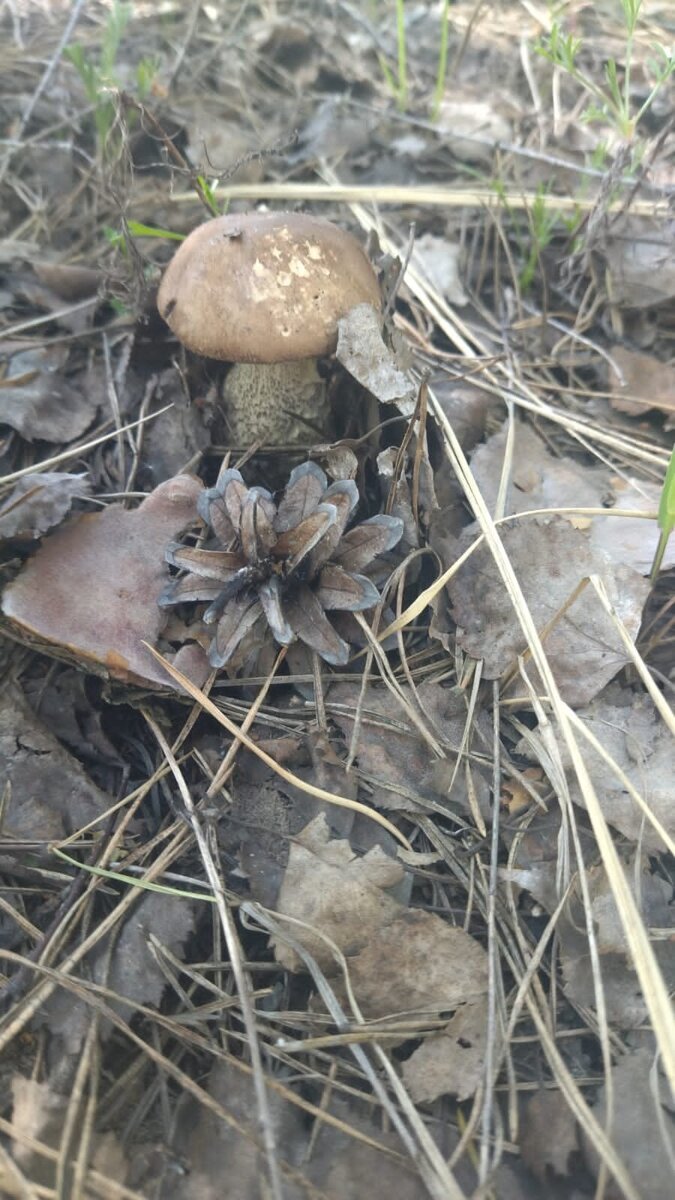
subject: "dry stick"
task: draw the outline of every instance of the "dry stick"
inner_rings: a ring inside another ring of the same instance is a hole
[[[84,1120],[82,1111],[87,1076],[94,1073],[91,1065],[97,1061],[96,1048],[99,1023],[98,1012],[93,1012],[77,1065],[75,1077],[68,1095],[67,1107],[56,1167],[55,1191],[59,1200],[80,1200],[82,1192],[71,1177],[70,1160],[73,1154],[71,1148],[75,1138],[79,1136],[80,1142],[75,1163],[81,1183],[91,1136],[91,1100],[96,1096],[96,1090],[92,1085],[85,1112],[89,1111],[90,1121]]]
[[[499,682],[494,680],[492,690],[493,712],[493,782],[492,829],[487,907],[488,959],[488,1004],[486,1045],[483,1078],[484,1090],[481,1120],[482,1128],[479,1169],[480,1182],[485,1186],[490,1172],[489,1149],[492,1133],[496,1056],[495,1052],[498,951],[496,923],[496,902],[500,828],[499,815],[501,774],[500,769],[500,729]]]
[[[265,1148],[270,1187],[274,1200],[283,1200],[282,1179],[277,1159],[275,1133],[269,1102],[254,1009],[252,1004],[250,979],[244,968],[239,939],[219,873],[212,856],[186,781],[162,732],[146,710],[142,710],[144,716],[170,766],[184,804],[189,823],[201,856],[208,880],[216,900],[216,905],[225,937],[231,965],[240,1001],[243,1023],[248,1039],[259,1120]]]
[[[34,1190],[32,1182],[27,1180],[4,1145],[0,1142],[0,1182],[6,1190],[5,1194],[14,1197],[18,1200],[39,1200],[38,1193]],[[14,1127],[7,1121],[6,1133],[10,1136],[15,1133]]]
[[[20,120],[18,129],[15,133],[13,139],[15,143],[8,152],[0,168],[0,185],[3,182],[13,158],[20,145],[23,134],[30,121],[37,104],[49,83],[59,61],[70,39],[83,7],[85,0],[75,0],[62,34],[55,51],[48,63],[38,84]]]
[[[0,340],[4,341],[26,330],[56,321],[63,317],[92,308],[99,304],[99,296],[94,296],[78,302],[70,304],[56,310],[52,310],[46,314],[24,320],[12,326],[6,327],[0,333]],[[50,343],[54,344],[57,339],[50,339]],[[73,337],[78,337],[81,335],[76,333]],[[98,330],[93,331],[97,334]]]
[[[134,109],[140,116],[142,126],[144,122],[151,128],[144,130],[159,140],[164,147],[168,157],[172,159],[177,168],[191,179],[198,198],[206,209],[210,217],[217,215],[209,204],[202,185],[199,181],[198,174],[190,165],[178,150],[171,139],[152,112],[128,93],[122,90],[118,93],[120,101],[124,108]]]
[[[438,186],[348,185],[328,183],[289,183],[261,182],[256,184],[234,184],[221,186],[218,191],[220,200],[295,200],[330,203],[336,202],[448,207],[501,208],[506,202],[512,209],[527,209],[534,205],[560,211],[594,210],[597,200],[571,196],[545,195],[520,191],[502,194],[486,189],[462,189]],[[635,201],[632,211],[636,214],[667,217],[670,211],[668,201]],[[171,203],[185,203],[194,200],[194,192],[176,193],[168,198]],[[622,211],[623,205],[619,202],[612,202],[605,211]]]
[[[386,828],[407,850],[413,849],[407,839],[396,827],[378,812],[359,802],[330,792],[307,782],[280,765],[221,711],[199,688],[172,664],[167,661],[150,643],[143,641],[143,645],[164,668],[171,677],[218,722],[276,773],[287,782],[308,794],[332,804],[358,812]]]
[[[120,432],[122,423],[119,401],[112,369],[109,340],[104,330],[102,337],[103,352],[105,372],[106,390],[112,413],[112,417],[117,431],[117,440],[118,456],[117,475],[121,485],[126,475],[125,462],[125,450],[124,435]]]

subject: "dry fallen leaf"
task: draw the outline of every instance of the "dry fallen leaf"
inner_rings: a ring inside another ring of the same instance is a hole
[[[75,474],[60,472],[44,472],[33,476],[27,476],[19,480],[14,490],[0,501],[0,542],[9,540],[28,541],[36,539],[61,522],[68,513],[74,500],[90,494],[90,485],[86,472]]]
[[[605,498],[611,495],[610,472],[602,465],[589,466],[566,456],[553,455],[544,439],[527,423],[515,421],[511,430],[512,438],[510,484],[506,494],[504,514],[509,515],[542,508],[575,507],[601,507]],[[509,433],[509,422],[504,422],[499,430],[476,448],[471,457],[471,469],[489,509],[494,512],[499,489]],[[566,519],[581,528],[587,528],[591,518],[569,514]]]
[[[209,446],[211,440],[210,427],[212,413],[210,405],[190,402],[182,381],[172,367],[158,376],[155,398],[155,407],[160,408],[171,405],[167,410],[156,416],[144,426],[143,449],[143,466],[153,484],[157,484],[183,471],[188,463],[197,461],[198,456]]]
[[[516,422],[513,430],[512,469],[506,499],[505,516],[543,508],[606,508],[606,515],[591,516],[580,513],[561,513],[561,517],[577,528],[587,533],[592,546],[608,554],[615,564],[633,568],[641,574],[649,574],[659,537],[657,520],[613,515],[613,508],[648,512],[655,516],[658,511],[661,487],[649,481],[617,476],[602,465],[589,466],[566,456],[554,456],[542,438],[528,424]],[[489,508],[494,511],[506,449],[508,426],[505,422],[500,430],[475,450],[471,460],[471,469]],[[675,565],[675,540],[670,540],[663,567]]]
[[[622,1029],[635,1028],[647,1019],[648,1011],[624,937],[623,929],[603,867],[595,867],[587,871],[592,911],[601,959],[601,972],[608,1019],[615,1026]],[[569,1000],[579,1007],[593,1009],[596,1005],[582,903],[577,889],[570,897],[557,925],[564,989]],[[670,889],[662,879],[644,872],[636,882],[634,869],[626,869],[626,877],[647,929],[671,929]],[[670,939],[653,936],[652,947],[668,987],[675,987],[675,946]]]
[[[586,708],[579,710],[579,717],[642,796],[654,814],[671,834],[675,837],[675,803],[673,797],[673,772],[672,737],[649,699],[626,688],[613,686]],[[609,765],[580,737],[585,760],[606,820],[633,842],[641,841],[643,850],[660,851],[664,849],[664,843]],[[583,800],[575,775],[570,771],[570,793],[573,800],[583,806]],[[572,766],[563,745],[561,749],[563,765]]]
[[[415,1103],[432,1101],[445,1094],[455,1095],[460,1102],[473,1095],[482,1078],[487,1034],[487,1001],[460,1007],[442,1033],[426,1038],[402,1065],[403,1079]]]
[[[195,505],[202,488],[199,479],[184,474],[162,484],[133,511],[114,504],[100,512],[77,517],[48,537],[3,594],[2,607],[11,634],[59,657],[64,657],[84,668],[125,682],[171,688],[171,681],[141,643],[156,644],[167,622],[157,600],[169,577],[164,557],[167,544],[198,520]],[[200,683],[209,671],[201,647],[189,643],[177,652],[175,665]]]
[[[648,582],[630,568],[613,564],[607,555],[590,547],[585,536],[560,518],[517,520],[501,529],[501,539],[521,585],[563,698],[574,707],[588,703],[629,660],[621,639],[590,584],[561,617],[557,614],[566,606],[581,581],[596,573],[603,581],[611,601],[630,638],[636,638],[649,588]],[[460,569],[448,585],[459,644],[471,657],[484,659],[484,678],[495,679],[514,666],[527,649],[523,631],[488,547],[482,544]],[[460,553],[474,540],[468,532],[458,540]],[[529,664],[527,670],[537,687],[535,668]],[[515,685],[522,691],[522,680]]]
[[[451,304],[462,307],[468,303],[468,298],[464,290],[460,277],[460,261],[461,249],[460,244],[426,232],[415,240],[412,256],[412,263],[437,292],[449,300]]]
[[[495,99],[445,99],[441,104],[438,121],[440,135],[448,142],[453,155],[463,161],[490,164],[497,143],[512,141],[512,128],[510,123],[496,106]]]
[[[356,953],[369,939],[377,936],[383,924],[394,919],[402,906],[385,890],[397,886],[404,873],[403,867],[377,846],[359,858],[345,839],[330,840],[328,822],[322,814],[313,820],[291,843],[287,865],[277,904],[277,911],[313,926],[348,955]],[[299,930],[293,926],[292,931],[327,973],[336,970],[335,960],[327,942],[310,930]],[[301,964],[296,953],[279,940],[275,945],[276,959],[290,970],[300,969]]]
[[[612,407],[631,416],[641,416],[652,409],[658,409],[675,414],[675,367],[672,362],[662,362],[650,353],[635,351],[619,345],[611,349],[611,358],[620,371],[622,378],[618,377],[614,370],[608,369],[608,377],[612,393],[610,402]]]
[[[266,1176],[265,1155],[259,1150],[260,1136],[256,1096],[251,1077],[228,1062],[215,1060],[208,1081],[208,1092],[215,1103],[229,1113],[234,1123],[230,1124],[204,1106],[197,1107],[192,1100],[177,1110],[172,1148],[186,1163],[189,1170],[180,1172],[166,1170],[166,1153],[160,1156],[161,1200],[223,1200],[224,1195],[241,1200],[259,1200],[265,1193],[260,1184]],[[301,1162],[307,1136],[300,1111],[270,1088],[267,1094],[280,1161]],[[304,1200],[303,1191],[286,1178],[284,1185],[284,1200]],[[144,1195],[150,1186],[154,1195],[156,1171],[151,1179],[141,1180]]]
[[[12,355],[7,373],[0,381],[0,422],[9,425],[29,441],[36,439],[49,442],[68,442],[82,435],[95,419],[96,407],[86,392],[70,385],[64,375],[68,350],[62,346],[48,345],[38,348],[31,348]]]
[[[460,689],[444,688],[435,682],[423,682],[417,689],[418,703],[408,685],[402,685],[401,694],[414,713],[422,712],[447,757],[437,758],[401,704],[388,689],[369,687],[361,711],[361,721],[356,748],[356,760],[360,776],[373,790],[376,806],[392,810],[419,811],[434,805],[461,805],[465,810],[470,807],[464,768],[454,772],[467,718],[467,698]],[[331,687],[327,706],[332,718],[341,729],[349,747],[353,736],[355,716],[361,690],[358,684],[339,683]],[[489,725],[483,712],[477,711],[465,749],[474,753],[484,751],[489,742]],[[480,809],[486,808],[489,798],[488,783],[474,761],[471,766],[471,775]]]
[[[404,1013],[434,1014],[450,1011],[463,1004],[475,1003],[486,994],[488,983],[488,959],[484,948],[466,932],[451,925],[436,914],[416,909],[400,909],[398,916],[379,931],[358,954],[348,959],[349,978],[360,1008],[367,1019],[381,1019],[389,1015]]]
[[[520,1127],[520,1149],[525,1164],[543,1182],[547,1180],[550,1172],[559,1177],[567,1176],[573,1167],[572,1158],[579,1153],[576,1119],[561,1092],[541,1089],[527,1102]]]
[[[16,1074],[11,1079],[13,1150],[17,1163],[31,1184],[53,1189],[64,1128],[68,1116],[70,1096],[53,1089],[49,1082]],[[93,1133],[91,1165],[107,1178],[114,1178],[117,1184],[124,1184],[127,1172],[127,1163],[123,1149],[115,1134],[111,1131],[101,1134]],[[3,1198],[15,1197],[19,1200],[30,1194],[20,1191],[4,1190],[10,1182],[4,1178],[0,1167],[0,1182]],[[56,1152],[51,1158],[40,1152],[40,1145]]]
[[[327,1112],[340,1122],[339,1127],[322,1121],[316,1124],[310,1145],[310,1128],[303,1112],[270,1087],[268,1095],[279,1160],[282,1165],[284,1200],[308,1200],[311,1196],[327,1200],[356,1200],[366,1196],[371,1200],[427,1200],[428,1190],[408,1164],[399,1158],[401,1144],[396,1134],[364,1116],[356,1104],[331,1097]],[[193,1103],[178,1111],[173,1149],[189,1167],[186,1174],[166,1171],[160,1194],[162,1200],[223,1200],[223,1195],[241,1200],[258,1200],[268,1192],[260,1182],[265,1178],[265,1161],[254,1140],[259,1134],[256,1100],[251,1076],[225,1062],[215,1062],[208,1081],[208,1094],[240,1124],[238,1129],[204,1106],[195,1112]],[[295,1168],[295,1178],[289,1177],[282,1164],[289,1163]],[[156,1176],[140,1184],[155,1183]]]
[[[65,666],[51,671],[48,678],[27,678],[24,682],[24,694],[32,710],[56,738],[75,752],[78,758],[122,767],[125,761],[123,754],[113,743],[104,728],[109,709],[97,696],[96,685],[90,690],[91,681],[83,672]]]
[[[188,898],[149,892],[140,892],[138,901],[119,929],[102,939],[87,957],[85,970],[88,978],[109,988],[117,997],[108,1003],[125,1021],[130,1021],[136,1012],[131,1002],[158,1006],[168,981],[150,943],[150,936],[174,955],[178,955],[194,926],[195,906]],[[52,1039],[59,1039],[67,1056],[77,1054],[86,1035],[92,1011],[90,1006],[65,989],[58,989],[40,1008],[40,1022],[48,1027]],[[98,1035],[103,1038],[113,1029],[109,1022],[101,1020]]]
[[[604,551],[616,562],[631,566],[641,574],[649,576],[660,537],[660,529],[654,515],[658,512],[662,488],[653,482],[630,478],[612,477],[610,481],[617,508],[641,511],[652,515],[650,520],[637,517],[619,517],[612,519],[610,508],[608,518],[598,517],[592,519],[589,534],[591,545]],[[675,566],[675,539],[671,537],[666,546],[660,569],[665,570]]]
[[[39,1153],[30,1142],[53,1149],[58,1147],[67,1111],[67,1097],[52,1089],[49,1082],[16,1074],[11,1081],[12,1107],[13,1149],[17,1162],[33,1183],[47,1187],[53,1185],[55,1166],[45,1155]]]
[[[594,248],[604,260],[607,276],[608,291],[613,305],[639,309],[665,304],[675,296],[675,257],[672,252],[675,230],[674,220],[658,219],[652,220],[639,216],[627,215],[611,221],[603,239]]]
[[[398,367],[392,353],[383,341],[381,329],[381,318],[370,304],[361,304],[352,309],[345,317],[338,321],[338,340],[336,358],[355,379],[382,403],[406,404],[412,401],[416,389],[413,380]]]
[[[113,804],[113,800],[90,780],[79,763],[59,743],[52,733],[36,718],[19,689],[6,683],[0,705],[0,795],[7,796],[1,831],[5,840],[5,853],[13,840],[44,845],[62,839],[96,818]]]
[[[640,1196],[647,1200],[671,1200],[673,1193],[673,1163],[675,1159],[675,1126],[671,1103],[666,1099],[660,1100],[657,1049],[644,1046],[623,1055],[614,1066],[613,1077],[611,1122],[612,1138]],[[607,1090],[603,1084],[599,1090],[593,1113],[601,1126],[608,1120]],[[597,1175],[599,1167],[598,1157],[588,1138],[581,1134],[584,1153],[591,1170]],[[622,1200],[625,1194],[610,1177],[605,1192],[607,1200]]]

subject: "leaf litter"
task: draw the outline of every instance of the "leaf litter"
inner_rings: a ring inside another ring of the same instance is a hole
[[[574,80],[562,76],[554,123],[545,119],[550,65],[532,52],[541,30],[531,13],[479,15],[460,3],[448,28],[453,90],[433,100],[440,22],[434,6],[404,6],[408,77],[398,74],[400,43],[388,15],[319,5],[309,31],[281,6],[273,21],[249,5],[231,17],[213,6],[176,14],[170,48],[148,16],[124,9],[100,109],[85,94],[56,22],[36,33],[30,12],[5,14],[9,78],[22,39],[49,68],[44,92],[27,67],[3,100],[19,137],[2,150],[5,328],[2,435],[3,646],[2,961],[0,1043],[12,1082],[3,1120],[11,1156],[0,1168],[3,1193],[113,1194],[212,1196],[305,1195],[469,1196],[487,1190],[519,1200],[553,1186],[590,1199],[604,1158],[607,1196],[665,1195],[669,1116],[656,1058],[672,1073],[667,1032],[627,934],[626,887],[665,986],[672,987],[672,919],[665,853],[673,837],[670,734],[616,628],[635,643],[644,613],[670,425],[671,230],[655,189],[666,162],[667,130],[635,185],[618,153],[607,190],[589,155],[617,144],[605,113],[580,126]],[[174,244],[129,232],[144,226],[187,233],[203,216],[181,187],[220,174],[217,204],[311,207],[318,166],[325,181],[320,212],[366,235],[385,289],[386,319],[358,310],[343,321],[337,361],[320,363],[342,441],[290,450],[251,446],[239,462],[227,442],[227,367],[180,354],[155,313],[152,292]],[[540,635],[619,858],[604,861],[568,735],[534,668],[522,618],[472,520],[477,483]],[[666,696],[672,683],[670,546],[644,619],[655,683]],[[246,663],[212,648],[214,624],[259,589],[266,598]],[[587,68],[603,83],[606,15],[577,13]],[[96,70],[111,12],[75,13],[77,41]],[[312,533],[352,540],[322,560],[296,529],[325,505],[340,515]],[[217,531],[200,495],[224,502],[222,483],[240,478],[240,504]],[[384,517],[404,529],[396,545],[367,544]],[[144,95],[144,111],[108,103],[119,83]],[[200,575],[211,553],[233,556],[226,579]],[[589,576],[602,578],[616,615],[601,607]],[[634,88],[651,69],[638,37]],[[469,482],[443,421],[472,460]],[[329,190],[347,180],[367,186],[367,195]],[[195,73],[205,82],[197,101],[183,82]],[[186,693],[172,663],[204,689]],[[627,205],[620,216],[607,207],[610,192]],[[613,1061],[613,1120],[605,1074]],[[198,598],[205,577],[215,597]]]

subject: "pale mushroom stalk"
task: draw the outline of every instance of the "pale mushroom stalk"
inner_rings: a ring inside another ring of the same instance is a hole
[[[381,303],[378,282],[367,256],[352,235],[325,220],[299,213],[253,213],[216,217],[194,230],[180,247],[165,272],[158,293],[158,309],[180,341],[195,353],[235,364],[226,376],[223,392],[231,441],[239,446],[258,439],[270,444],[307,444],[315,436],[331,436],[330,413],[325,387],[317,369],[317,360],[336,351],[338,321],[357,305],[367,303],[379,310]]]
[[[299,444],[312,442],[318,433],[328,436],[330,432],[330,411],[325,384],[318,372],[316,358],[279,363],[235,363],[227,373],[222,390],[230,439],[234,445],[244,447],[254,440],[260,440],[269,444]]]

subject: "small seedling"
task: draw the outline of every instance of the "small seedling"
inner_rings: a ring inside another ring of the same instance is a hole
[[[651,584],[655,582],[661,567],[667,544],[675,524],[675,446],[671,455],[662,490],[657,520],[661,531],[652,566],[650,577]]]
[[[588,95],[589,103],[582,117],[587,121],[602,121],[611,123],[626,142],[633,142],[638,125],[653,103],[658,93],[675,71],[675,58],[660,46],[656,47],[657,57],[648,63],[652,81],[649,93],[637,111],[633,111],[631,96],[631,76],[636,28],[644,0],[620,0],[626,37],[624,63],[622,69],[614,58],[606,61],[604,84],[598,84],[579,64],[579,56],[583,46],[582,39],[564,33],[558,19],[553,22],[550,34],[537,45],[537,52],[578,82]]]
[[[535,277],[542,252],[551,242],[556,226],[560,225],[561,214],[547,205],[546,200],[546,189],[540,185],[534,200],[528,211],[528,217],[531,237],[525,263],[520,273],[519,282],[521,291],[526,292],[530,287]]]
[[[96,137],[96,152],[100,162],[109,150],[109,143],[116,117],[116,102],[112,93],[117,90],[118,82],[115,75],[115,66],[122,38],[132,14],[132,4],[115,1],[104,24],[100,51],[96,60],[90,56],[82,45],[78,43],[66,48],[65,57],[75,68],[81,80],[87,99],[92,107]],[[138,64],[136,70],[136,84],[139,95],[142,99],[150,93],[157,71],[157,60],[145,56]]]
[[[378,54],[378,60],[387,85],[395,98],[399,111],[403,112],[408,108],[409,94],[408,67],[408,51],[405,21],[405,0],[394,0],[395,6],[396,36],[397,49],[396,54],[396,71],[392,70],[383,54]],[[447,68],[448,34],[448,14],[451,0],[443,0],[440,15],[439,51],[434,92],[430,107],[431,120],[437,119],[445,87]]]
[[[448,28],[448,14],[450,0],[444,0],[442,7],[440,21],[441,19],[439,50],[436,79],[433,101],[431,109],[431,121],[437,120],[445,88],[447,68]]]
[[[396,78],[390,68],[383,54],[378,54],[379,63],[388,87],[396,99],[397,106],[400,111],[405,111],[408,99],[407,52],[404,7],[404,0],[395,0],[396,12],[397,62]]]

